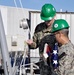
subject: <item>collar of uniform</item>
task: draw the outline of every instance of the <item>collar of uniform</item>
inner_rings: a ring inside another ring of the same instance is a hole
[[[60,47],[59,48],[59,49],[68,47],[71,43],[71,41],[69,41],[69,42],[65,44]]]
[[[48,33],[51,32],[51,28],[49,27],[43,30],[44,33]]]

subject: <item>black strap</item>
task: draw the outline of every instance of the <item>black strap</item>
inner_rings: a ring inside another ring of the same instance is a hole
[[[59,59],[59,60],[67,54],[64,52],[58,57]]]

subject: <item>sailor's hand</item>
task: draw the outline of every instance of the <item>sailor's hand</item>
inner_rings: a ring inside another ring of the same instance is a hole
[[[29,39],[31,40],[27,40],[26,43],[30,45],[33,44],[33,40]]]

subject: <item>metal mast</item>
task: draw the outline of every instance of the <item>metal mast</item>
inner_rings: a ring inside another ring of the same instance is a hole
[[[7,44],[6,39],[5,33],[4,29],[3,24],[1,13],[1,10],[0,13],[0,40],[1,50],[2,56],[4,67],[4,72],[5,74],[3,75],[12,75],[11,70],[11,66],[9,56]]]

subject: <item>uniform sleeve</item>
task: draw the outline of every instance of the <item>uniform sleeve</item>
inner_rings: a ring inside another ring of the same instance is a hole
[[[60,60],[63,61],[62,63],[62,67],[61,65],[60,68],[61,75],[74,75],[74,55],[71,53],[70,53],[67,55],[66,56],[64,60]]]
[[[69,54],[71,55],[67,55],[64,63],[65,65],[65,75],[74,75],[74,66],[73,68],[74,65],[72,65],[74,61],[73,57],[74,59],[73,55],[74,56],[73,54]]]
[[[35,48],[34,49],[38,47],[37,43],[38,45],[37,40],[37,34],[34,34],[33,39],[33,45],[32,43],[31,48]]]
[[[42,31],[43,27],[42,29],[43,25],[42,27],[43,23],[41,23],[37,25],[35,29],[34,34],[32,38],[33,40],[33,44],[30,45],[30,48],[33,49],[37,48],[39,45],[39,40],[38,39],[39,35],[38,37],[38,32]]]
[[[29,44],[30,49],[36,49],[38,46],[38,38],[37,33],[34,33],[33,38],[32,36],[33,42],[30,46]]]
[[[30,45],[30,48],[34,48],[34,49],[38,47],[39,47],[39,41],[40,43],[42,36],[41,38],[41,34],[38,33],[40,33],[45,29],[46,29],[47,26],[46,26],[44,22],[43,22],[39,24],[38,24],[35,29],[33,39],[33,44]]]

